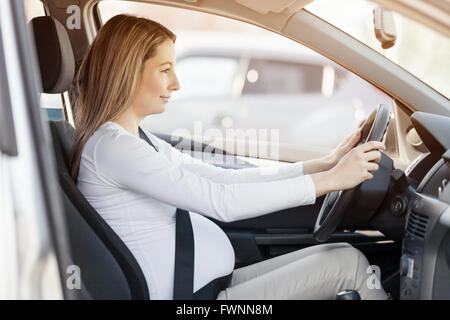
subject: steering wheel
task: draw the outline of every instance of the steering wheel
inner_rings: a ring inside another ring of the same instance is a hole
[[[317,241],[322,242],[327,241],[341,221],[351,202],[353,194],[364,184],[371,182],[369,180],[351,189],[331,192],[326,195],[315,224],[313,236]],[[390,120],[390,112],[387,106],[381,103],[371,114],[363,124],[361,130],[361,138],[358,145],[371,141],[382,141],[384,135]],[[373,177],[377,174],[378,170]]]

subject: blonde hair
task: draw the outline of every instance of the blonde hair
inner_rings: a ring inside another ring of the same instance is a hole
[[[110,19],[101,29],[85,55],[75,78],[74,87],[77,98],[74,111],[75,131],[75,138],[68,162],[72,179],[77,180],[82,151],[87,141],[100,126],[106,122],[114,119],[130,106],[134,98],[144,68],[144,64],[147,60],[155,55],[158,45],[169,39],[175,42],[176,36],[168,29],[155,21],[128,15],[121,14]]]

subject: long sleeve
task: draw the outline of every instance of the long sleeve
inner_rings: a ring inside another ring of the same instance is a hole
[[[195,158],[188,154],[182,152],[173,147],[165,141],[146,131],[146,135],[151,136],[151,141],[159,147],[159,151],[164,153],[171,161],[181,166],[185,169],[195,173],[200,176],[207,178],[216,183],[229,184],[274,181],[297,177],[303,175],[303,162],[298,162],[268,167],[261,167],[237,169],[227,169],[215,166]]]
[[[109,184],[151,197],[158,200],[177,207],[202,214],[224,222],[228,222],[250,218],[292,207],[315,203],[315,188],[310,175],[304,175],[273,181],[259,182],[221,183],[203,175],[197,174],[184,166],[173,162],[162,153],[157,152],[142,139],[126,134],[113,136],[103,135],[95,144],[94,159],[96,170],[102,180]]]

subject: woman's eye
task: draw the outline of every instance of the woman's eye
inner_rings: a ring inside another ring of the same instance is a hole
[[[163,70],[162,71],[162,72],[167,73],[171,70],[170,69],[170,68]]]

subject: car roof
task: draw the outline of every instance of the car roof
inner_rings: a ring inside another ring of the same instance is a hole
[[[413,1],[397,0],[371,0],[386,8],[400,13],[443,34],[448,37],[450,37],[450,0],[417,0]],[[283,11],[292,13],[300,10],[308,4],[315,0],[279,0],[275,1],[271,0],[235,0],[233,1],[262,14],[277,13]],[[186,1],[197,2],[197,0],[184,0]]]

